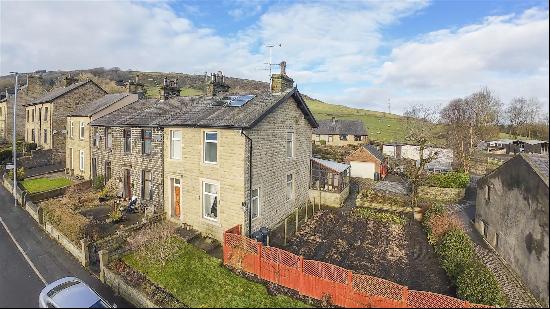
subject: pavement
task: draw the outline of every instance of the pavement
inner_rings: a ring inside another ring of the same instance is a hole
[[[106,300],[111,304],[115,304],[120,308],[133,308],[130,304],[118,296],[107,286],[103,284],[87,270],[83,268],[79,262],[46,234],[22,208],[14,206],[13,197],[0,185],[0,308],[38,308],[38,296],[44,285],[40,277],[49,283],[61,278],[69,276],[77,277],[84,281]],[[25,254],[21,253],[18,246]]]

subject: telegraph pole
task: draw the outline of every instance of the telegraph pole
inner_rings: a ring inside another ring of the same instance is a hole
[[[12,156],[13,160],[13,187],[14,205],[17,206],[17,155],[16,132],[16,116],[17,104],[18,82],[18,72],[10,72],[15,74],[14,98],[13,115],[13,143],[12,147],[13,152]]]

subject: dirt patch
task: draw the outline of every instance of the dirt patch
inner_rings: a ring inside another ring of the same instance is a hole
[[[406,224],[400,225],[365,219],[355,215],[350,211],[330,211],[326,210],[318,213],[304,225],[297,235],[291,239],[285,249],[309,259],[317,260],[334,264],[350,270],[356,273],[369,275],[389,280],[407,286],[411,289],[434,292],[452,296],[457,296],[444,271],[440,266],[432,247],[428,243],[425,234],[418,222],[406,218]]]

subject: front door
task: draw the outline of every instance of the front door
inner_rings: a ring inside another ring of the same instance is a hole
[[[174,206],[173,204],[174,213],[174,217],[176,218],[180,218],[181,212],[181,180],[179,179],[173,179],[173,200]]]
[[[92,176],[91,176],[94,181],[97,177],[97,160],[96,158],[92,158]]]
[[[129,199],[131,199],[131,177],[130,171],[129,169],[125,169],[124,172],[124,189],[125,197]]]

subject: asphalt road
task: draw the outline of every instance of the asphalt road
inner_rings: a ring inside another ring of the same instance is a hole
[[[78,277],[90,286],[111,304],[115,304],[120,308],[133,307],[120,297],[115,296],[112,290],[103,284],[94,276],[81,266],[79,262],[53,240],[49,238],[30,216],[21,207],[14,207],[13,197],[0,185],[0,217],[39,274],[49,283],[61,278],[69,276]],[[44,284],[20,251],[2,224],[0,222],[0,308],[38,308],[38,296]]]

